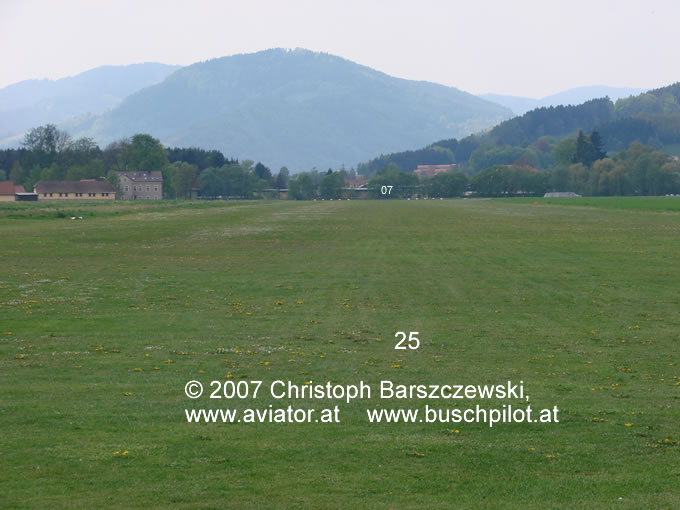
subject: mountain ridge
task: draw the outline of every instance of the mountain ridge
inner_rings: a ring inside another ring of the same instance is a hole
[[[170,75],[162,82],[131,94],[109,113],[64,126],[75,136],[90,136],[102,144],[139,132],[150,133],[166,144],[218,149],[232,157],[262,160],[272,167],[285,165],[297,170],[307,170],[312,167],[351,165],[376,153],[422,144],[434,137],[459,136],[490,127],[512,115],[508,109],[452,87],[397,78],[337,56],[302,49],[288,50],[277,48],[254,53],[217,58],[187,66]]]
[[[102,66],[85,71],[76,75],[55,80],[42,79],[38,80],[26,80],[12,84],[0,89],[0,139],[23,134],[26,129],[49,123],[58,124],[79,116],[106,111],[118,105],[123,99],[136,91],[159,82],[181,67],[157,63],[149,62],[122,66]]]
[[[651,89],[624,87],[615,87],[604,85],[590,85],[577,87],[558,92],[538,99],[519,96],[504,95],[491,93],[478,95],[478,96],[511,109],[518,117],[534,109],[542,107],[576,105],[581,104],[589,100],[599,98],[608,97],[614,102],[619,99],[636,95],[646,92]]]

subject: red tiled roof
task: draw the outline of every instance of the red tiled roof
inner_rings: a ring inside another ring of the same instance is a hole
[[[109,181],[85,180],[79,181],[39,181],[35,186],[36,193],[115,193],[115,187]]]
[[[22,185],[14,185],[15,194],[16,193],[24,193],[26,192],[24,186]]]
[[[14,185],[12,181],[0,181],[0,195],[14,195],[15,193]]]

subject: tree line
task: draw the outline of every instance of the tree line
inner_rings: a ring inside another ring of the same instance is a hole
[[[163,176],[163,191],[166,198],[188,198],[197,187],[203,195],[211,197],[226,196],[250,198],[256,190],[272,187],[286,188],[290,172],[284,167],[275,176],[266,165],[246,160],[242,161],[225,157],[220,151],[195,148],[166,148],[155,138],[148,134],[139,134],[113,142],[102,149],[90,138],[72,139],[67,132],[50,124],[29,130],[26,134],[21,148],[0,150],[0,180],[10,180],[30,191],[38,181],[59,180],[106,179],[117,185],[117,171],[161,171]]]
[[[374,160],[386,163],[373,172],[366,186],[373,198],[399,198],[422,195],[433,197],[458,197],[471,190],[482,196],[539,195],[549,191],[571,191],[586,195],[659,195],[680,193],[680,162],[661,151],[635,141],[624,150],[609,154],[605,151],[603,137],[596,129],[589,133],[579,131],[577,135],[560,139],[545,135],[526,147],[498,145],[483,150],[479,137],[471,136],[459,141],[441,141],[427,150],[445,154],[449,161],[468,151],[470,156],[462,171],[445,173],[421,180],[386,157]],[[351,196],[345,185],[346,180],[357,176],[353,169],[303,172],[292,177],[284,166],[275,174],[265,165],[247,160],[228,159],[219,151],[194,148],[166,148],[149,134],[140,134],[114,142],[102,150],[89,138],[74,140],[51,124],[28,131],[21,149],[0,150],[0,180],[8,179],[30,190],[38,180],[107,179],[117,184],[117,171],[162,171],[164,196],[168,198],[189,198],[196,188],[204,198],[252,198],[266,188],[289,189],[289,199],[301,200],[317,198],[336,199]],[[411,151],[408,157],[421,164],[417,151]],[[670,132],[675,128],[672,122],[663,128]],[[389,186],[390,194],[383,192]],[[654,122],[663,124],[657,117]]]
[[[576,137],[539,144],[546,153],[550,153],[553,164],[551,168],[540,169],[531,164],[535,161],[521,149],[513,154],[514,163],[494,162],[492,153],[480,164],[484,169],[469,176],[462,172],[441,174],[419,182],[413,173],[403,171],[392,162],[376,173],[369,183],[373,190],[384,184],[393,185],[395,196],[408,196],[416,186],[419,193],[435,197],[448,197],[461,196],[466,189],[473,191],[476,196],[499,197],[522,195],[539,196],[551,191],[571,191],[579,194],[595,196],[680,194],[680,161],[663,152],[634,141],[628,149],[620,151],[610,157],[603,151],[601,138],[597,130],[589,134],[580,131]],[[497,154],[506,154],[507,148],[499,147]]]

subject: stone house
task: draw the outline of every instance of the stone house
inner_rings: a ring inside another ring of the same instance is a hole
[[[141,172],[132,172],[126,171],[124,172],[118,172],[120,194],[120,198],[124,200],[161,200],[163,197],[163,179],[161,171]]]

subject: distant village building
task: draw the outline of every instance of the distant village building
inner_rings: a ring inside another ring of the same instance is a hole
[[[452,172],[457,165],[455,164],[446,164],[444,165],[418,165],[416,169],[412,172],[420,179],[431,177],[438,174],[443,173]]]
[[[38,200],[114,200],[116,196],[115,186],[107,181],[101,181],[93,179],[85,179],[78,181],[40,181],[34,185],[34,191],[38,196]]]
[[[351,189],[366,187],[364,186],[368,183],[368,179],[358,177],[354,179],[345,179],[345,187],[348,188],[353,188]]]
[[[362,187],[357,187],[351,188],[351,190],[353,194],[353,198],[360,199],[366,199],[370,198],[370,194],[371,190],[370,190],[364,186],[360,186]]]
[[[270,199],[288,200],[288,189],[284,188],[278,189],[271,188],[267,189],[260,190],[253,192],[254,198],[258,198],[272,200]]]
[[[548,192],[544,194],[544,198],[579,198],[582,196],[573,192]]]
[[[23,186],[14,185],[12,181],[0,181],[0,201],[16,201],[16,193],[23,193],[24,191]]]
[[[120,193],[120,198],[124,200],[161,200],[163,197],[163,179],[161,171],[141,172],[129,172],[118,172]]]

